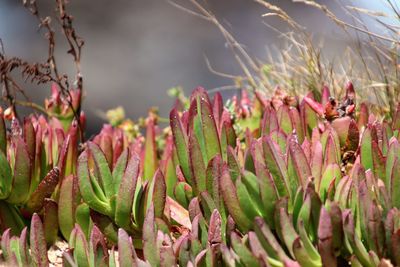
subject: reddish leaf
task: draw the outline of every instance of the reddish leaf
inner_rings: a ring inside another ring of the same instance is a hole
[[[51,196],[55,189],[59,181],[60,172],[57,166],[51,170],[41,182],[37,188],[32,194],[27,204],[27,209],[31,212],[38,212],[43,206],[43,205],[45,198],[49,198]]]
[[[45,267],[49,265],[49,262],[47,256],[47,250],[44,232],[43,226],[41,221],[38,215],[37,214],[33,214],[31,223],[30,232],[30,243],[32,259],[35,265],[41,267]]]
[[[322,260],[323,266],[333,267],[337,266],[337,260],[334,254],[333,243],[333,234],[334,236],[333,227],[331,221],[331,217],[324,207],[321,207],[321,209],[318,230],[318,249]]]

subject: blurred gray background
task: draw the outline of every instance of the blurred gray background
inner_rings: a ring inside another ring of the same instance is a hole
[[[230,84],[230,80],[219,77],[210,72],[204,59],[207,55],[214,68],[220,71],[233,74],[240,74],[240,70],[237,66],[219,31],[211,24],[176,8],[164,0],[71,0],[68,9],[74,17],[77,31],[85,40],[82,62],[86,99],[83,107],[88,117],[89,132],[97,131],[103,122],[98,113],[120,105],[124,107],[129,118],[135,119],[146,114],[149,107],[158,106],[162,115],[167,116],[173,101],[166,93],[168,88],[181,85],[188,94],[197,85],[210,89]],[[277,34],[263,24],[263,20],[284,31],[286,26],[275,18],[262,18],[261,15],[269,11],[250,0],[208,0],[207,5],[254,58],[266,59],[267,53],[266,47],[280,47],[283,41]],[[42,33],[37,31],[37,21],[21,6],[22,1],[12,0],[0,0],[0,37],[3,41],[8,56],[20,56],[33,61],[43,61],[47,54],[47,46]],[[288,0],[269,1],[281,7],[316,37],[325,39],[327,54],[339,56],[344,44],[352,41],[345,38],[341,31],[319,11]],[[73,74],[73,66],[63,43],[57,46],[57,55],[62,71]],[[344,5],[351,4],[368,8],[382,8],[379,0],[341,1]],[[32,87],[27,84],[28,94],[38,101],[48,93],[49,87]],[[53,14],[53,1],[39,0],[43,14]],[[336,1],[326,0],[317,2],[325,4],[334,11],[341,11]],[[189,1],[181,0],[177,3],[190,7]],[[61,36],[57,36],[59,42],[63,41]]]

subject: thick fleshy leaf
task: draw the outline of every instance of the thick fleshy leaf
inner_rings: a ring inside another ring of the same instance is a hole
[[[284,196],[291,195],[289,179],[285,162],[279,150],[277,150],[276,146],[270,137],[266,136],[262,140],[263,149],[265,158],[265,163],[273,178],[276,187],[280,196]]]
[[[354,151],[357,149],[359,141],[359,134],[358,127],[355,121],[351,118],[346,116],[346,117],[339,118],[332,121],[331,125],[338,135],[340,142],[340,147],[344,147],[348,150]]]
[[[333,267],[337,266],[337,260],[334,254],[333,243],[333,237],[336,233],[333,232],[333,228],[330,215],[323,206],[321,209],[318,230],[318,249],[321,256],[322,262],[324,266]]]
[[[371,205],[369,206],[368,213],[368,219],[367,223],[368,237],[369,242],[368,243],[370,247],[369,248],[375,252],[376,252],[379,257],[383,257],[384,249],[385,236],[384,235],[384,226],[381,219],[382,219],[382,214],[376,202],[377,201],[372,201]]]
[[[268,256],[266,252],[263,248],[255,233],[251,231],[251,232],[248,233],[249,245],[251,250],[253,254],[264,266],[268,266]]]
[[[295,130],[296,133],[299,141],[299,143],[303,143],[304,139],[305,132],[303,128],[302,121],[301,123],[300,115],[297,109],[293,107],[290,107],[289,109],[289,113],[292,124],[293,130]],[[290,132],[289,134],[291,134]]]
[[[300,219],[297,226],[300,238],[304,245],[304,247],[311,260],[315,262],[321,262],[321,257],[317,249],[312,242],[304,226],[304,224]]]
[[[56,241],[58,237],[58,233],[59,229],[57,211],[58,213],[58,207],[57,202],[51,199],[46,199],[44,200],[44,204],[43,211],[44,209],[43,218],[43,224],[46,243],[50,246],[54,244]]]
[[[104,236],[96,225],[94,225],[90,234],[89,243],[89,254],[91,267],[92,266],[106,267],[109,261],[108,258],[109,256],[107,247]]]
[[[316,188],[320,188],[321,179],[322,177],[323,159],[323,155],[322,144],[318,141],[313,144],[313,151],[311,161],[311,171],[312,175],[315,180],[315,182]]]
[[[131,216],[134,194],[136,189],[137,181],[139,173],[139,157],[136,155],[132,155],[130,159],[127,166],[122,178],[116,198],[115,221],[121,228],[129,229],[131,222]]]
[[[390,181],[390,194],[392,199],[392,203],[394,207],[400,208],[400,196],[398,192],[399,192],[400,188],[400,158],[396,158],[398,159],[395,159],[393,167],[391,174]]]
[[[158,170],[154,176],[154,184],[152,196],[152,203],[154,206],[154,216],[157,218],[162,218],[164,213],[164,210],[166,202],[166,186],[164,177],[160,171]]]
[[[143,168],[143,179],[144,181],[151,180],[153,177],[155,172],[158,167],[157,149],[156,145],[155,126],[154,119],[150,118],[147,123],[146,137],[145,146],[145,152]]]
[[[286,254],[267,225],[263,220],[262,218],[258,217],[255,220],[254,226],[255,232],[257,236],[258,239],[269,256],[270,257],[274,259],[291,263],[293,262]]]
[[[240,205],[237,194],[236,189],[232,180],[229,173],[228,167],[224,165],[220,182],[220,187],[221,193],[223,197],[225,205],[226,205],[229,212],[232,216],[241,231],[245,231],[249,229],[251,225],[251,221],[246,217]]]
[[[220,192],[219,185],[220,187],[219,181],[222,174],[222,170],[223,164],[221,156],[218,155],[212,159],[209,163],[206,171],[207,187],[207,191],[211,196],[215,203],[220,213],[225,213],[224,210],[223,201]]]
[[[76,224],[72,232],[71,231],[71,235],[69,243],[70,247],[74,249],[73,252],[74,260],[76,265],[81,266],[85,266],[83,267],[89,266],[89,246],[86,238],[85,235],[78,224]]]
[[[372,147],[372,143],[371,130],[368,128],[366,128],[363,133],[362,136],[360,147],[361,162],[366,171],[367,170],[369,169],[373,170],[373,165],[372,152],[373,154]]]
[[[304,99],[303,100],[300,105],[300,109],[301,121],[302,121],[306,136],[311,137],[313,129],[317,128],[318,121],[318,117],[317,115],[311,107],[306,103]]]
[[[194,135],[190,135],[189,138],[189,148],[190,162],[190,166],[194,184],[192,184],[192,186],[196,195],[206,190],[206,168],[205,163],[203,160],[203,158],[199,143],[198,143],[197,139]]]
[[[143,228],[143,253],[145,258],[151,265],[152,266],[159,266],[160,264],[160,256],[156,241],[157,235],[157,233],[154,219],[154,205],[153,207],[152,203],[147,211]]]
[[[279,129],[278,120],[275,110],[270,108],[271,107],[267,107],[263,115],[263,118],[261,122],[261,128],[263,135],[267,136],[268,135],[273,131]]]
[[[232,147],[228,147],[227,154],[227,160],[230,172],[230,175],[233,181],[235,181],[240,174],[241,167],[240,167],[238,159],[234,149]]]
[[[79,187],[82,197],[87,204],[93,209],[99,212],[101,212],[110,216],[113,216],[113,212],[110,205],[107,201],[106,197],[101,190],[95,190],[100,187],[97,183],[96,178],[92,178],[88,168],[88,160],[87,153],[85,150],[80,156],[78,160],[78,173]],[[103,160],[101,160],[103,168],[108,168],[108,164],[103,156]],[[111,183],[111,188],[107,189],[111,192],[112,188],[112,184]],[[98,148],[98,152],[102,153]]]
[[[245,266],[255,266],[253,267],[259,266],[258,262],[247,247],[246,246],[244,240],[243,240],[239,237],[237,233],[233,232],[232,232],[231,236],[231,240],[233,249],[238,256],[238,259],[239,257],[241,263]]]
[[[347,237],[349,241],[355,255],[360,262],[363,266],[372,267],[373,267],[373,265],[370,261],[368,253],[366,249],[355,231],[355,227],[351,212],[348,212],[342,216],[344,216],[343,222],[344,224],[344,230]]]
[[[66,240],[68,240],[75,223],[75,214],[76,208],[80,201],[79,189],[78,184],[78,180],[76,176],[70,175],[65,177],[61,183],[59,199],[58,206],[58,219],[61,232]]]
[[[170,125],[173,135],[176,151],[177,149],[177,154],[182,171],[186,179],[192,184],[190,167],[189,163],[188,144],[188,135],[184,132],[181,120],[180,119],[177,110],[173,109],[170,114]]]
[[[91,219],[90,214],[90,210],[89,206],[85,203],[82,203],[77,206],[75,214],[75,220],[77,225],[78,223],[80,227],[86,238],[89,239],[91,231],[93,226],[93,222]]]
[[[27,240],[28,236],[28,231],[26,227],[25,227],[21,233],[19,240],[19,253],[21,264],[21,265],[26,266],[28,266],[32,264],[31,262],[31,258],[29,252],[28,244]]]
[[[0,232],[5,230],[9,228],[11,228],[11,234],[14,235],[19,235],[21,231],[25,226],[25,223],[22,217],[18,208],[14,205],[8,203],[4,201],[0,201]]]
[[[302,185],[305,188],[311,175],[311,171],[310,166],[302,149],[296,138],[297,137],[293,135],[288,138],[289,145],[288,146],[288,173],[291,180],[292,194],[298,189],[294,187],[298,184]]]
[[[240,207],[243,211],[247,218],[253,221],[256,216],[262,216],[261,211],[258,209],[257,200],[259,204],[261,201],[259,195],[254,195],[256,196],[251,195],[245,185],[242,181],[241,177],[238,177],[235,184],[236,186],[236,192],[240,205]]]
[[[59,182],[60,171],[59,171],[58,167],[55,167],[46,175],[40,183],[37,188],[32,194],[29,199],[27,203],[27,209],[31,212],[38,212],[43,206],[45,198],[49,198],[51,196]]]
[[[109,217],[97,212],[92,210],[93,209],[89,209],[90,214],[90,218],[93,222],[94,226],[95,224],[105,236],[106,237],[110,244],[116,244],[118,241],[118,229],[114,223]]]
[[[185,227],[189,229],[191,229],[191,224],[188,211],[176,202],[176,201],[169,197],[167,197],[166,200],[166,206],[167,206],[170,213],[170,217],[178,223]]]
[[[332,228],[332,233],[334,233],[332,236],[332,244],[335,255],[336,255],[340,252],[339,251],[343,249],[343,242],[344,237],[343,228],[342,216],[342,212],[337,202],[331,202],[330,205],[329,210],[330,220]],[[320,215],[320,219],[322,217],[321,213]]]
[[[134,260],[136,257],[134,249],[132,244],[132,240],[130,236],[128,235],[124,229],[120,228],[118,231],[118,256],[119,266],[124,267],[128,267],[137,266],[135,260]]]
[[[7,148],[7,141],[6,128],[5,123],[3,118],[3,114],[0,110],[0,151],[4,154],[6,154]]]
[[[300,265],[301,266],[320,267],[322,267],[322,263],[321,260],[314,260],[310,257],[305,248],[303,243],[300,238],[301,237],[298,237],[294,240],[293,245],[293,252],[295,255],[296,260],[297,260]]]
[[[288,135],[292,133],[293,131],[292,119],[291,119],[290,115],[289,106],[287,105],[281,105],[278,110],[277,112],[277,116],[280,128],[281,129]]]
[[[200,101],[201,118],[203,135],[205,138],[205,145],[207,156],[207,161],[211,160],[215,155],[220,154],[221,156],[221,150],[218,132],[215,121],[213,112],[209,101],[205,97],[201,97],[198,101]],[[199,102],[197,103],[198,107],[199,109]]]
[[[115,193],[117,195],[121,185],[121,181],[123,178],[127,167],[130,151],[129,149],[125,149],[120,155],[120,156],[116,161],[115,165],[112,172],[113,182],[113,189]],[[133,154],[133,158],[134,157],[138,156],[134,153]]]
[[[212,108],[214,117],[218,130],[222,130],[220,128],[221,124],[220,126],[221,119],[224,109],[223,99],[221,94],[222,93],[218,92],[214,95],[212,103]]]
[[[43,226],[41,221],[38,215],[37,214],[33,214],[31,223],[30,232],[30,244],[32,259],[35,266],[42,267],[46,267],[49,265],[49,261],[47,255],[47,250],[46,243]]]
[[[324,203],[324,201],[327,197],[328,188],[333,181],[337,185],[341,178],[341,171],[339,166],[335,163],[331,164],[329,164],[325,169],[324,173],[323,173],[320,185],[318,189],[321,199]]]
[[[63,147],[62,147],[61,151],[65,151],[65,162],[62,162],[59,158],[59,166],[58,166],[62,174],[62,177],[68,176],[68,175],[72,174],[76,175],[76,170],[78,155],[79,128],[77,122],[74,120],[68,132],[68,134],[64,141]]]
[[[265,167],[257,161],[255,162],[256,168],[257,178],[260,190],[261,202],[263,206],[261,210],[264,218],[272,229],[274,229],[274,222],[271,215],[274,212],[275,204],[278,198],[278,193],[271,175]]]
[[[21,138],[16,138],[14,143],[15,147],[15,162],[14,166],[12,191],[7,200],[9,203],[16,204],[20,204],[26,201],[29,196],[31,169],[31,161],[26,144],[25,144]]]
[[[305,96],[307,97],[304,97],[304,101],[320,116],[323,117],[325,111],[322,105],[309,97]]]
[[[2,255],[7,262],[11,256],[10,245],[10,239],[11,229],[9,228],[2,233],[1,239],[1,243]]]
[[[285,209],[284,208],[280,208],[278,212],[279,212],[280,224],[283,240],[286,246],[293,258],[294,258],[294,253],[293,249],[294,241],[299,237],[295,230],[291,221]]]
[[[13,176],[12,177],[11,169],[7,160],[7,158],[5,154],[1,151],[0,152],[0,199],[6,199],[9,195],[11,193]]]
[[[340,154],[340,147],[338,143],[337,143],[333,134],[333,132],[331,132],[327,135],[326,144],[325,142],[324,161],[324,168],[325,168],[330,164],[339,164],[340,162],[341,155]]]
[[[92,142],[88,142],[88,146],[90,155],[92,156],[99,176],[98,178],[100,185],[105,193],[106,197],[111,198],[114,193],[113,186],[112,175],[106,158],[104,154],[101,150],[99,146]]]
[[[208,232],[208,242],[211,246],[212,245],[218,244],[222,242],[222,234],[221,230],[222,224],[222,219],[217,209],[215,209],[212,213],[210,220]]]

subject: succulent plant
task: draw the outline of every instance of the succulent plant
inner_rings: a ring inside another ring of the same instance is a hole
[[[1,244],[4,258],[7,262],[22,266],[28,264],[47,266],[47,247],[61,237],[69,241],[69,250],[64,253],[64,265],[69,266],[347,266],[388,266],[400,264],[400,180],[399,109],[390,117],[380,117],[371,112],[366,102],[357,107],[354,86],[350,83],[345,86],[345,97],[336,102],[325,85],[320,95],[290,96],[280,89],[269,99],[260,92],[245,94],[224,104],[221,95],[217,93],[212,100],[204,89],[196,88],[186,105],[178,100],[170,114],[170,127],[162,131],[157,124],[158,116],[151,111],[145,122],[145,134],[132,136],[119,127],[107,125],[90,141],[79,144],[77,123],[72,121],[67,130],[53,119],[48,120],[43,117],[28,117],[21,128],[15,120],[9,126],[0,116],[0,222],[3,232]],[[30,250],[27,240],[29,220],[30,226]]]

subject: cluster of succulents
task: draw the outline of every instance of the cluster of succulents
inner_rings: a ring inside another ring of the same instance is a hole
[[[143,134],[128,135],[119,125],[105,125],[99,134],[87,141],[82,140],[85,121],[84,115],[76,116],[81,94],[73,92],[69,101],[62,100],[57,88],[53,86],[51,99],[45,102],[49,117],[32,115],[22,121],[0,115],[0,220],[2,260],[14,266],[49,266],[47,251],[58,240],[65,240],[70,246],[63,256],[65,266],[318,266],[385,266],[400,265],[400,104],[392,115],[371,114],[368,103],[357,104],[354,86],[349,82],[345,87],[345,94],[340,101],[333,98],[325,86],[319,95],[308,94],[304,96],[289,95],[279,88],[270,99],[261,92],[243,92],[239,100],[235,97],[225,104],[219,92],[211,99],[203,88],[195,89],[190,98],[178,98],[170,114],[170,126],[163,129],[159,126],[157,114],[151,113],[146,120]]]

